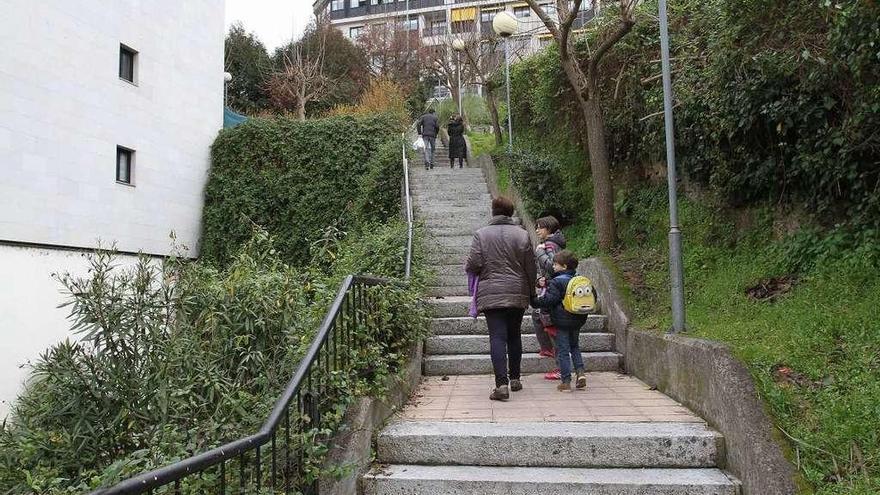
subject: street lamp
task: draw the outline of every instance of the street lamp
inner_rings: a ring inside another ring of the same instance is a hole
[[[508,38],[516,32],[518,27],[518,19],[510,13],[506,11],[501,11],[493,17],[492,25],[495,33],[504,39],[505,61],[505,73],[507,92],[506,97],[507,101],[508,133],[508,152],[512,151],[512,123],[510,99],[509,46],[509,42]]]
[[[672,110],[672,94],[666,0],[659,0],[659,15],[661,47],[662,76],[664,95],[665,136],[666,140],[668,192],[669,200],[670,229],[668,234],[669,244],[669,254],[673,326],[670,333],[678,333],[684,330],[685,320],[681,233],[678,223],[676,177],[676,163],[674,141],[674,128]]]
[[[227,72],[224,72],[224,106],[227,106],[227,89],[228,83],[232,81],[233,77],[231,73]]]
[[[465,42],[461,39],[455,39],[452,43],[452,47],[457,53],[457,64],[458,80],[457,84],[458,90],[458,106],[459,114],[463,119],[464,114],[463,110],[462,101],[461,72],[462,72],[461,63],[461,54],[465,47]]]

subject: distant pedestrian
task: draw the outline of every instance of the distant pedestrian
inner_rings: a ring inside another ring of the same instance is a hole
[[[510,198],[498,197],[492,200],[492,218],[488,225],[477,230],[474,236],[465,269],[480,278],[477,290],[477,310],[485,315],[490,335],[490,351],[495,377],[495,387],[490,396],[490,400],[508,400],[510,391],[516,392],[522,390],[521,375],[522,346],[521,327],[525,310],[529,305],[536,276],[536,263],[530,240],[526,231],[512,220],[514,206]]]
[[[467,145],[464,137],[465,127],[461,116],[452,116],[447,126],[449,138],[449,149],[450,167],[454,168],[456,157],[459,161],[459,168],[463,168],[463,163],[467,158]]]
[[[433,108],[429,108],[426,114],[422,115],[417,124],[417,131],[424,141],[425,159],[425,166],[426,170],[433,169],[434,165],[435,142],[440,128],[439,121]]]

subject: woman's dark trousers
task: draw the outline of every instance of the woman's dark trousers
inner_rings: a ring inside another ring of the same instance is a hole
[[[509,384],[509,379],[519,380],[521,376],[522,344],[521,327],[525,310],[520,308],[488,309],[484,311],[489,331],[491,358],[494,370],[496,387]],[[508,360],[509,362],[509,375],[508,372]]]

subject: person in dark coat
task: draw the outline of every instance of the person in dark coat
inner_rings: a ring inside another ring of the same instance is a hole
[[[533,286],[537,275],[537,265],[528,232],[513,221],[514,206],[511,200],[504,197],[498,197],[492,200],[492,218],[488,225],[477,230],[474,236],[465,269],[479,278],[476,299],[477,311],[485,314],[490,336],[490,351],[495,377],[495,388],[490,396],[490,400],[508,400],[510,391],[522,391],[521,376],[522,342],[521,327],[525,310],[534,294]]]
[[[433,108],[430,108],[426,114],[422,115],[417,124],[417,132],[422,138],[424,142],[425,162],[425,170],[433,169],[434,165],[434,156],[436,144],[435,143],[440,127],[438,119]]]
[[[463,168],[463,163],[467,158],[467,145],[464,136],[465,128],[461,116],[452,116],[447,126],[447,130],[449,137],[449,155],[451,168],[454,168],[455,160],[457,157],[459,161],[459,168]]]

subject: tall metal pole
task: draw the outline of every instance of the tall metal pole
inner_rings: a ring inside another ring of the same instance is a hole
[[[505,75],[507,92],[506,90],[507,109],[508,131],[509,136],[508,139],[508,152],[512,152],[512,144],[513,140],[512,129],[512,122],[510,98],[510,93],[509,48],[508,44],[509,42],[509,36],[504,36],[505,62]]]
[[[670,228],[668,236],[669,240],[669,256],[673,325],[670,331],[674,333],[682,332],[685,327],[685,313],[681,237],[681,231],[678,224],[676,176],[676,162],[675,155],[672,93],[666,0],[659,0],[659,15],[661,42],[662,75],[664,95],[664,106],[668,188],[669,202]]]
[[[406,6],[405,4],[406,14],[406,30],[405,28],[406,40],[407,62],[409,61],[409,58],[411,55],[409,51],[410,49],[410,39],[411,35],[410,30],[410,17],[409,0],[406,0]],[[407,64],[406,64],[408,69],[408,63]]]
[[[462,71],[461,62],[461,51],[456,50],[457,56],[457,64],[458,80],[457,84],[458,90],[458,104],[459,116],[463,117],[462,96],[461,75]]]

